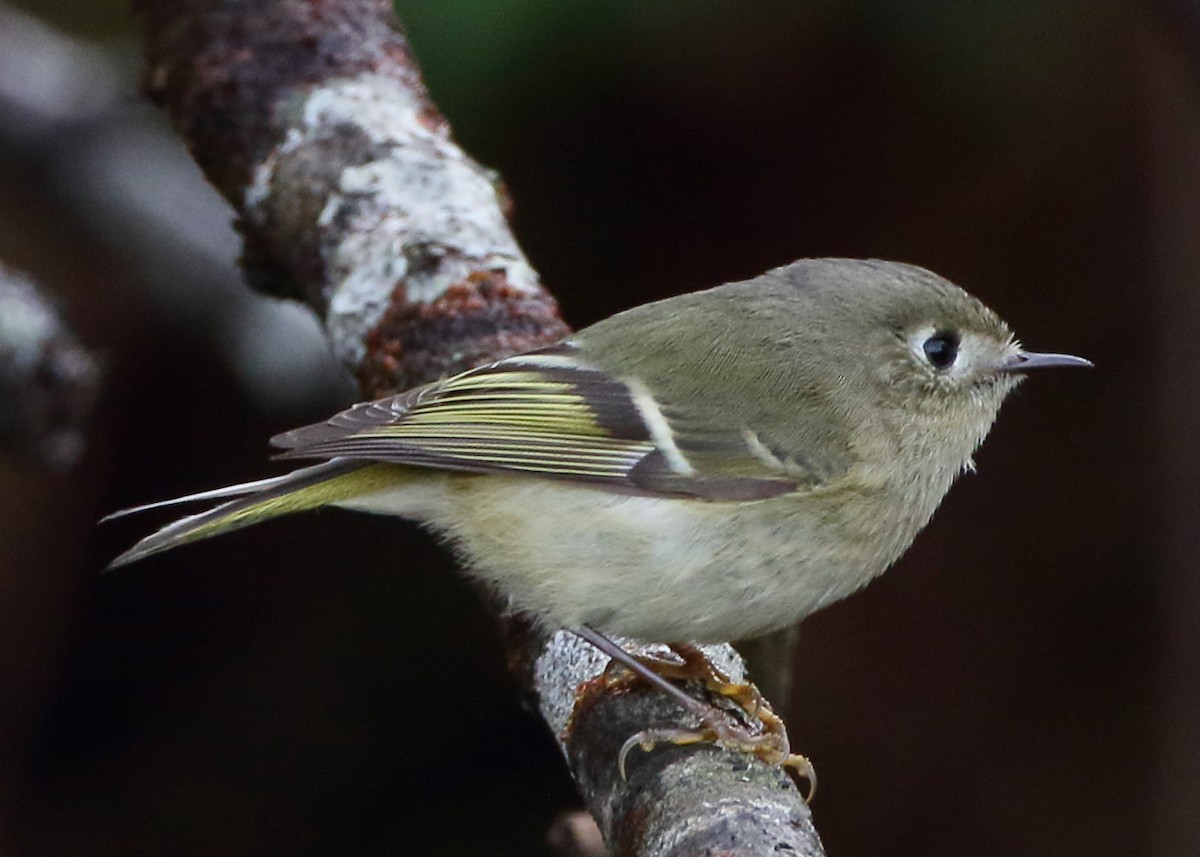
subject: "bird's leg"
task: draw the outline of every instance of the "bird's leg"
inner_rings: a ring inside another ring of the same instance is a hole
[[[625,777],[625,759],[634,746],[648,752],[657,744],[667,742],[676,744],[713,743],[727,749],[751,754],[769,764],[783,767],[808,782],[807,801],[815,794],[816,778],[812,764],[806,757],[792,753],[784,723],[752,684],[734,682],[711,662],[700,649],[691,644],[671,644],[670,648],[682,661],[632,655],[592,628],[577,629],[577,634],[633,673],[675,700],[700,721],[700,728],[695,730],[658,728],[644,730],[630,737],[621,748],[618,759],[621,776]],[[750,723],[758,722],[759,728],[732,723],[724,711],[702,702],[671,683],[670,679],[702,681],[706,689],[735,703]]]
[[[652,658],[640,658],[629,653],[600,633],[585,625],[573,632],[577,635],[597,648],[611,658],[613,662],[620,664],[648,683],[665,693],[681,705],[688,711],[699,716],[709,711],[709,707],[673,684],[657,671],[658,665],[663,664],[678,666],[669,661]]]
[[[684,663],[678,665],[668,661],[663,662],[676,668],[674,674],[660,672],[666,679],[702,681],[707,690],[732,701],[750,718],[760,718],[767,724],[761,713],[765,710],[774,721],[780,721],[771,709],[769,704],[753,684],[747,682],[735,683],[710,660],[703,653],[696,645],[688,643],[673,643],[668,646]]]

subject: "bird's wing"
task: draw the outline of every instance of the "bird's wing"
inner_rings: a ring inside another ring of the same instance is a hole
[[[322,423],[287,432],[272,439],[272,444],[285,450],[279,458],[335,458],[395,463],[479,473],[507,473],[581,482],[615,491],[719,500],[763,499],[795,490],[804,480],[760,449],[761,443],[753,434],[737,428],[716,428],[690,421],[682,404],[661,401],[636,381],[624,379],[588,363],[569,343],[505,359],[399,395],[355,406]]]

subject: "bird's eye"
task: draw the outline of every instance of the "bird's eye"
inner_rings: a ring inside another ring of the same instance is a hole
[[[957,357],[959,348],[959,338],[952,332],[938,332],[926,339],[922,345],[923,351],[930,364],[936,369],[944,370],[953,365]]]

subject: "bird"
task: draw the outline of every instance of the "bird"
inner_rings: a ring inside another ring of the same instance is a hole
[[[317,461],[286,474],[124,510],[117,515],[185,502],[222,501],[213,508],[168,524],[116,558],[113,567],[278,516],[331,505],[417,521],[452,547],[466,573],[495,589],[514,609],[549,627],[573,630],[620,659],[613,636],[686,644],[751,638],[788,626],[862,588],[902,556],[961,473],[968,471],[1004,400],[1032,369],[1091,366],[1080,356],[1026,351],[995,312],[952,282],[915,265],[868,259],[802,259],[750,279],[636,306],[545,346],[342,411],[319,423],[283,433],[270,440],[284,461]]]

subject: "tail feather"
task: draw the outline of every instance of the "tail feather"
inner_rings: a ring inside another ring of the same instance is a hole
[[[236,485],[124,510],[108,516],[105,520],[140,511],[183,502],[231,497],[236,498],[206,511],[177,520],[141,540],[109,563],[109,571],[171,548],[237,529],[282,515],[311,509],[348,499],[360,491],[364,471],[390,467],[371,463],[334,460],[298,470],[283,476]]]
[[[281,476],[233,485],[174,498],[140,505],[115,511],[100,519],[100,524],[130,515],[165,507],[194,502],[244,496],[282,484],[291,478],[294,474],[286,474]]]

